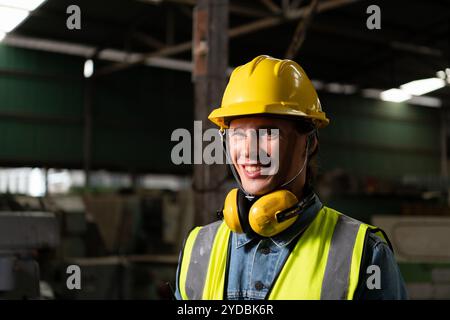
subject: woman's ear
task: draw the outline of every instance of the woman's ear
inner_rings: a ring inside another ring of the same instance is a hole
[[[318,143],[317,135],[315,133],[311,133],[307,138],[308,154],[308,156],[311,156],[316,150]]]

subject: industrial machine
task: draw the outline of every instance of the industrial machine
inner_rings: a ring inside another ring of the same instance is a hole
[[[446,216],[413,216],[375,215],[372,220],[373,224],[383,229],[388,235],[394,249],[395,255],[406,284],[408,295],[410,299],[450,299],[450,250],[449,246],[450,240],[450,217]]]
[[[59,233],[58,224],[55,215],[49,212],[41,212],[31,211],[27,212],[5,211],[0,211],[0,299],[40,299],[40,287],[39,266],[36,260],[36,256],[38,250],[57,247],[59,243]]]

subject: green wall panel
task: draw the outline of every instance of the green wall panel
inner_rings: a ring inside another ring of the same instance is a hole
[[[69,117],[80,117],[83,109],[83,83],[80,81],[72,81],[74,82],[64,81],[61,82],[55,81],[25,78],[0,76],[0,112],[15,112],[19,113]]]
[[[31,123],[19,123],[7,120],[0,120],[0,136],[2,137],[0,145],[0,159],[12,166],[15,161],[19,164],[34,165],[41,165],[47,163],[52,163],[61,165],[66,163],[72,166],[75,164],[81,164],[82,156],[82,129],[76,126],[60,125],[46,125]]]
[[[118,168],[143,171],[187,173],[191,168],[185,166],[181,167],[173,165],[170,158],[171,148],[176,144],[171,142],[171,132],[179,127],[191,130],[193,123],[193,100],[192,96],[193,88],[189,74],[185,73],[153,68],[135,68],[96,81],[93,114],[94,123],[93,136],[93,161],[99,165],[108,164]]]
[[[431,174],[437,175],[439,171],[439,160],[437,156],[421,155],[417,155],[400,152],[377,151],[371,150],[355,149],[339,147],[329,144],[323,143],[320,150],[319,162],[323,170],[340,169],[344,169],[351,173],[374,175],[387,177],[400,176],[408,174],[424,175]]]
[[[366,99],[353,96],[344,96],[321,94],[322,105],[331,121],[329,126],[320,131],[321,148],[320,153],[320,165],[322,170],[343,169],[350,173],[388,177],[402,176],[406,174],[425,175],[438,175],[440,166],[439,149],[440,129],[439,124],[438,109],[416,106],[383,102],[371,99]]]
[[[0,68],[14,70],[19,70],[38,73],[53,74],[78,77],[81,79],[84,65],[84,59],[78,57],[32,50],[10,47],[0,43]]]

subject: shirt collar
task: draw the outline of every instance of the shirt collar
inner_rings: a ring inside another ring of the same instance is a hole
[[[287,245],[293,241],[300,233],[304,231],[322,207],[323,206],[320,200],[316,194],[314,194],[314,200],[312,205],[305,209],[305,211],[299,215],[299,217],[294,224],[287,229],[280,233],[270,238],[274,244],[279,247],[283,247]],[[260,239],[257,235],[241,233],[242,234],[235,233],[235,245],[236,249],[237,249],[255,240]]]

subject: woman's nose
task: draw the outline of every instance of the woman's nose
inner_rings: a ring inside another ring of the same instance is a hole
[[[246,135],[245,144],[245,155],[246,159],[248,159],[250,163],[254,163],[256,164],[258,160],[258,138],[255,130],[249,130]]]

